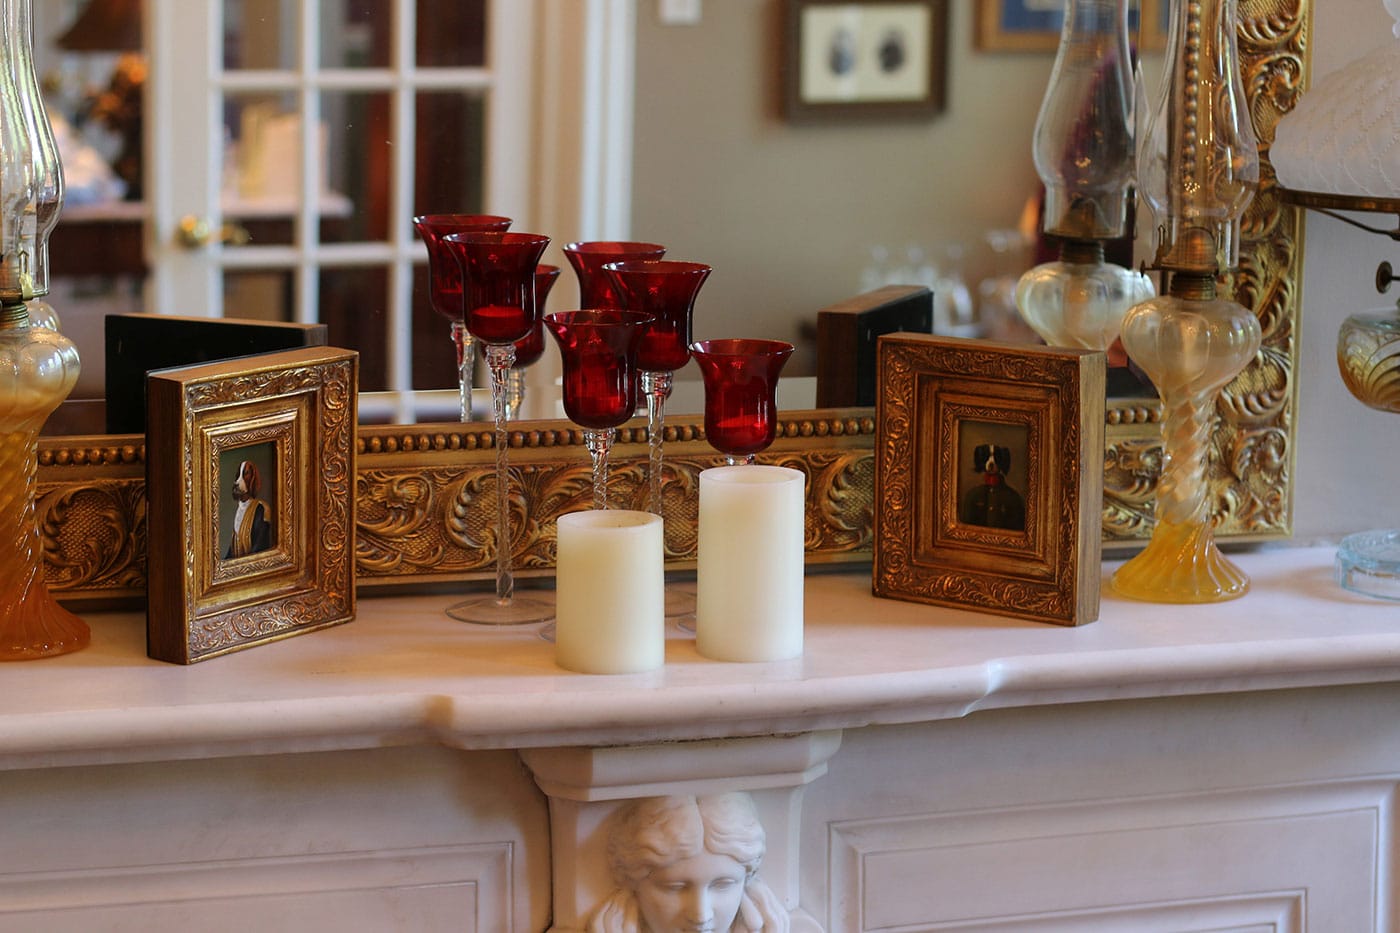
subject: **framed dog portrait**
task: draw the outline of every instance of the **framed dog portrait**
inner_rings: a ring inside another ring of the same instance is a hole
[[[1106,361],[1103,353],[895,333],[879,338],[877,407],[873,590],[878,595],[1066,625],[1095,621],[1099,612]]]
[[[316,347],[251,356],[215,363],[155,371],[148,375],[147,452],[148,545],[147,642],[151,658],[186,664],[343,622],[354,616],[353,544],[355,521],[354,457],[359,354],[341,349]]]

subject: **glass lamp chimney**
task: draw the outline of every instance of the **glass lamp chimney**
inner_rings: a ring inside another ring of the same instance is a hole
[[[1081,240],[1105,240],[1124,235],[1127,198],[1134,174],[1134,138],[1133,125],[1134,79],[1127,30],[1127,0],[1068,0],[1058,52],[1034,130],[1033,155],[1037,172],[1047,189],[1043,228],[1048,235]]]
[[[1168,44],[1169,54],[1160,97],[1138,155],[1139,188],[1157,224],[1156,267],[1172,272],[1217,275],[1238,266],[1240,220],[1259,184],[1259,157],[1241,78],[1236,36],[1236,0],[1175,0],[1173,7]]]
[[[56,142],[46,113],[32,59],[32,24],[30,0],[0,0],[0,108],[0,303],[11,306],[49,292],[48,238],[62,208],[63,178]]]

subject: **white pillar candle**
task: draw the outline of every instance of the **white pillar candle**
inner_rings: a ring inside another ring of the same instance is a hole
[[[699,653],[714,660],[749,662],[783,660],[803,654],[803,607],[805,476],[797,470],[767,465],[740,465],[705,470],[700,474],[697,573],[696,641]]]
[[[643,672],[661,667],[664,661],[665,638],[663,520],[652,513],[626,510],[592,510],[561,515],[557,522],[557,554],[555,659],[561,667],[581,673],[610,674]]]

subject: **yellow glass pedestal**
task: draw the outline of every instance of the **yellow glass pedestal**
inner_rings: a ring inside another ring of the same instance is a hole
[[[1249,578],[1219,551],[1208,524],[1176,524],[1161,522],[1157,526],[1147,547],[1116,571],[1112,579],[1112,587],[1115,592],[1128,598],[1165,603],[1206,603],[1224,601],[1240,597],[1249,591]]]

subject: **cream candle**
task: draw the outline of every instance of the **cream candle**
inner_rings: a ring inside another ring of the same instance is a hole
[[[644,672],[663,665],[665,643],[663,529],[662,518],[651,513],[626,510],[592,510],[561,515],[557,522],[557,553],[555,658],[560,667],[582,673],[607,674]]]
[[[798,657],[803,651],[803,605],[805,477],[800,471],[767,465],[740,465],[705,470],[700,474],[696,628],[697,650],[706,657],[727,661],[770,661]]]

